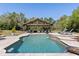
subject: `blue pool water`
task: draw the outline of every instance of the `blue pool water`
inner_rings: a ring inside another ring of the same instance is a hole
[[[37,34],[33,35],[29,35],[28,37],[25,37],[21,38],[22,42],[20,40],[21,44],[18,42],[17,42],[8,48],[7,49],[8,52],[12,52],[21,53],[64,53],[66,50],[65,46],[64,46],[59,42],[57,42],[53,40],[52,41],[48,34]]]

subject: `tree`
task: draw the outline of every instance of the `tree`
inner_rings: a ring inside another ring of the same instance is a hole
[[[54,26],[58,29],[63,31],[66,27],[67,29],[68,23],[68,19],[69,17],[65,15],[64,15],[58,20],[57,20],[55,25]]]
[[[70,17],[69,24],[68,22],[68,27],[69,29],[73,28],[75,32],[76,30],[78,33],[79,29],[79,6],[77,9],[73,10],[72,15]]]
[[[15,26],[20,28],[21,27],[22,28],[25,21],[26,23],[26,18],[23,13],[19,13],[13,12],[11,13],[4,14],[0,16],[0,22],[1,20],[0,27],[1,29],[10,30]],[[19,28],[19,30],[20,30],[20,29]]]

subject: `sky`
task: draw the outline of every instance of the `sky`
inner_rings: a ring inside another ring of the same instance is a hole
[[[20,13],[20,12],[25,14],[25,15],[27,18],[32,17],[51,17],[56,20],[60,18],[60,17],[64,15],[68,15],[68,16],[72,14],[72,11],[78,7],[79,5],[78,3],[62,3],[64,4],[60,3],[0,3],[0,15],[10,12],[15,12]]]

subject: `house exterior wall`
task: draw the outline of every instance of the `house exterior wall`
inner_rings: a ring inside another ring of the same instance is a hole
[[[38,20],[34,20],[36,21],[33,21],[26,23],[26,30],[32,32],[44,32],[49,31],[47,32],[51,31],[50,28],[51,30],[51,25],[49,23],[42,21]]]

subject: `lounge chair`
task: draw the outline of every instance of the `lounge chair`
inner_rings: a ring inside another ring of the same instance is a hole
[[[61,34],[64,34],[65,33],[67,29],[66,28],[62,31],[57,33]]]
[[[68,32],[66,28],[64,31],[59,33],[59,34],[68,35],[72,35],[72,33],[73,29],[72,29],[69,31]]]

